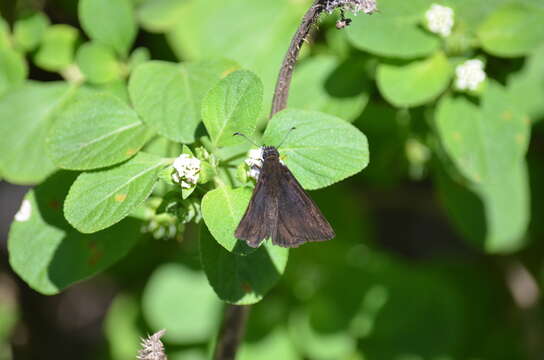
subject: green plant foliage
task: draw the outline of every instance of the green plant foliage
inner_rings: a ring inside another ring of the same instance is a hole
[[[46,181],[27,193],[20,211],[22,218],[13,222],[10,231],[8,245],[11,268],[35,290],[44,294],[55,294],[72,284],[99,273],[126,255],[139,238],[141,221],[129,218],[112,228],[90,235],[85,235],[72,228],[63,217],[62,206],[64,198],[75,175],[67,172],[58,172],[51,176]]]
[[[487,234],[485,242],[485,249],[491,252],[507,252],[522,247],[529,217],[528,190],[524,158],[529,138],[529,119],[509,102],[505,90],[498,84],[490,83],[483,96],[481,108],[464,97],[446,97],[441,101],[437,110],[436,121],[437,129],[445,149],[456,165],[457,169],[470,181],[476,192],[480,194],[485,208],[487,223]]]
[[[118,222],[127,216],[140,205],[150,194],[161,170],[168,163],[163,159],[149,154],[139,153],[137,156],[119,166],[104,170],[94,172],[82,173],[76,180],[70,189],[64,205],[64,213],[69,223],[83,233],[92,233],[108,227]]]
[[[362,111],[368,102],[370,90],[368,86],[370,80],[365,72],[366,64],[361,58],[341,63],[335,57],[323,55],[311,58],[300,64],[294,75],[289,98],[288,106],[297,109],[320,111],[351,121],[355,119]]]
[[[55,123],[51,129],[46,141],[49,157],[60,168],[75,170],[83,170],[100,168],[116,164],[125,160],[135,155],[145,143],[148,138],[148,131],[135,112],[115,96],[96,92],[80,92],[64,105],[62,111],[57,114]]]
[[[416,0],[408,2],[401,0],[381,0],[379,4],[380,12],[371,16],[363,16],[353,19],[353,23],[347,30],[348,37],[353,46],[380,56],[410,59],[432,54],[439,48],[440,42],[436,36],[424,30],[417,25],[422,22],[424,12],[430,7],[432,1],[426,0]]]
[[[202,200],[202,214],[209,231],[213,236],[217,242],[227,250],[236,254],[245,255],[254,251],[254,249],[246,245],[244,241],[239,240],[234,237],[234,233],[246,209],[250,199],[252,191],[248,188],[244,188],[232,189],[225,186],[222,186],[207,193]]]
[[[27,76],[28,68],[23,56],[17,52],[9,48],[0,48],[0,97],[10,89],[22,84]]]
[[[225,57],[234,60],[244,68],[255,72],[262,80],[264,87],[264,112],[268,112],[279,67],[291,37],[308,5],[306,1],[279,0],[271,1],[235,0],[226,2],[222,0],[189,0],[180,15],[185,21],[178,21],[167,34],[169,42],[176,53],[180,58],[187,58],[191,60],[198,60],[221,57]]]
[[[34,57],[34,62],[40,67],[49,71],[60,71],[66,68],[73,63],[76,43],[78,36],[78,30],[71,26],[63,24],[56,25],[52,25],[46,29],[40,46]]]
[[[167,342],[178,344],[188,344],[206,341],[212,336],[219,322],[221,305],[213,291],[206,281],[206,277],[202,271],[196,271],[179,264],[172,263],[161,265],[151,276],[144,290],[142,303],[144,315],[155,332],[161,329],[169,329],[164,337]]]
[[[328,186],[355,174],[362,170],[368,165],[369,157],[367,140],[363,133],[352,125],[334,116],[316,112],[297,110],[285,110],[273,116],[267,127],[262,140],[264,144],[278,146],[292,127],[297,128],[292,131],[279,149],[282,159],[304,188],[311,190]]]
[[[224,76],[237,67],[233,62],[220,60],[222,61],[207,61],[185,64],[177,64],[158,61],[153,61],[142,64],[131,74],[129,85],[130,96],[135,108],[145,123],[162,135],[172,140],[185,143],[192,143],[195,139],[195,132],[201,120],[200,108],[202,101],[208,90]]]
[[[452,68],[443,52],[439,52],[429,58],[421,61],[411,62],[406,65],[379,64],[377,71],[377,84],[382,95],[392,104],[398,107],[409,107],[421,105],[431,101],[435,98],[448,87],[452,74]]]
[[[49,25],[49,20],[45,14],[41,13],[35,13],[20,19],[15,22],[13,35],[16,46],[26,52],[34,50],[39,45],[46,30]]]
[[[503,6],[496,9],[481,25],[478,29],[478,36],[485,51],[497,56],[506,57],[513,57],[526,55],[537,46],[544,43],[544,28],[542,25],[544,22],[544,7],[535,4],[523,3],[516,3],[514,2]]]
[[[105,45],[90,42],[83,45],[79,48],[76,57],[76,61],[81,71],[84,75],[87,81],[97,84],[107,83],[117,79],[121,76],[121,66],[117,60],[114,51]]]
[[[55,167],[45,151],[45,140],[55,114],[66,100],[71,96],[70,88],[67,84],[58,82],[41,83],[37,82],[28,82],[24,86],[12,91],[0,99],[0,133],[3,134],[3,139],[0,143],[0,167],[3,177],[11,182],[19,184],[32,184],[41,182],[54,171]]]
[[[233,137],[233,133],[238,131],[250,136],[254,133],[256,127],[257,117],[260,113],[262,101],[262,84],[259,78],[251,72],[245,71],[237,71],[230,74],[208,92],[202,103],[202,118],[208,132],[215,146],[223,146],[235,144],[238,140]]]
[[[183,15],[187,2],[186,0],[178,1],[180,0],[144,0],[138,8],[137,13],[138,19],[143,28],[152,32],[163,32],[168,30],[177,24],[179,20]]]
[[[240,305],[252,304],[258,302],[275,284],[279,279],[284,271],[287,264],[289,250],[275,246],[267,241],[251,254],[245,255],[239,255],[229,252],[215,241],[206,228],[202,227],[200,242],[201,261],[208,280],[218,297],[225,302]]]
[[[126,56],[136,36],[137,30],[134,11],[130,0],[83,0],[79,2],[79,17],[82,26],[88,36],[95,41],[111,47],[121,56]]]

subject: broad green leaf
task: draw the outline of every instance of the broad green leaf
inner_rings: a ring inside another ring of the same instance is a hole
[[[22,84],[26,78],[28,70],[27,65],[23,56],[14,50],[0,47],[0,97],[6,93],[11,88]]]
[[[121,77],[121,64],[119,63],[113,50],[107,46],[97,43],[90,42],[83,45],[79,48],[76,57],[76,61],[81,71],[89,82],[99,84],[110,82]]]
[[[220,321],[221,302],[217,298],[207,281],[205,274],[201,271],[195,271],[181,264],[172,263],[161,266],[153,272],[143,292],[142,304],[144,316],[154,332],[163,329],[168,329],[163,338],[169,343],[178,344],[187,344],[205,342],[214,334]]]
[[[16,46],[26,52],[34,50],[40,42],[49,24],[49,20],[45,14],[41,13],[35,13],[16,21],[14,25],[14,31],[13,35]]]
[[[281,276],[285,269],[289,253],[288,249],[272,245],[269,241],[252,253],[244,256],[231,253],[217,243],[205,227],[202,227],[200,242],[201,246],[201,259],[203,267],[209,282],[219,298],[226,302],[238,305],[246,305],[255,303],[261,300],[266,293],[274,286]]]
[[[148,48],[144,47],[138,47],[131,53],[128,62],[128,71],[131,72],[138,66],[150,60],[151,56]]]
[[[11,37],[9,24],[5,21],[5,19],[0,16],[0,48],[6,48],[11,47]]]
[[[264,90],[263,115],[268,113],[279,68],[290,41],[310,3],[306,1],[281,0],[267,1],[243,0],[192,0],[187,2],[179,18],[184,20],[178,22],[167,35],[168,41],[179,58],[188,59],[192,61],[212,58],[223,57],[234,60],[244,68],[255,72],[263,82]]]
[[[544,90],[544,68],[542,65],[544,61],[544,44],[538,48],[528,57],[522,70],[518,72],[509,75],[507,88],[511,98],[517,106],[529,115],[533,121],[534,121],[544,116]]]
[[[102,271],[126,255],[139,239],[141,222],[135,219],[130,218],[107,230],[90,235],[81,234],[67,223],[62,214],[62,203],[75,174],[66,172],[58,172],[49,178],[42,184],[27,193],[24,199],[20,210],[11,226],[8,241],[9,260],[12,268],[30,287],[43,294],[55,294],[72,284],[90,277]]]
[[[436,116],[437,130],[446,151],[460,172],[471,182],[471,187],[483,200],[487,224],[485,249],[492,253],[516,251],[524,244],[524,235],[527,227],[529,215],[529,192],[524,159],[529,137],[529,118],[509,101],[508,95],[503,88],[492,81],[483,94],[482,105],[479,107],[465,97],[445,97],[439,104]]]
[[[109,350],[112,360],[122,360],[133,357],[137,353],[140,348],[140,343],[142,336],[140,327],[138,325],[141,316],[140,311],[140,303],[135,297],[126,294],[116,295],[109,308],[104,321],[104,334],[109,343]]]
[[[340,63],[334,56],[320,55],[308,59],[300,64],[295,71],[289,95],[288,108],[319,111],[351,121],[359,115],[367,104],[369,97],[371,79],[365,74],[366,68],[366,63],[356,58]]]
[[[452,68],[443,52],[439,52],[426,60],[416,61],[400,66],[381,63],[378,67],[377,72],[377,84],[381,93],[389,102],[398,107],[407,107],[418,106],[429,102],[435,98],[448,87],[452,76]]]
[[[86,170],[109,166],[123,161],[133,156],[138,152],[148,139],[148,131],[135,112],[130,107],[113,95],[94,92],[82,92],[69,101],[59,113],[46,141],[48,156],[60,168],[76,170]]]
[[[49,71],[60,71],[66,68],[73,63],[76,42],[78,37],[78,30],[71,26],[63,24],[51,25],[46,29],[40,46],[34,57],[34,62],[40,67]]]
[[[368,143],[365,135],[352,125],[343,120],[330,115],[317,112],[287,109],[275,115],[268,124],[262,140],[264,144],[278,146],[293,126],[297,128],[290,132],[279,151],[284,162],[304,188],[310,190],[325,187],[342,180],[359,172],[367,166],[369,161]]]
[[[201,102],[208,90],[224,76],[237,67],[234,63],[224,60],[217,61],[205,61],[196,63],[180,64],[157,61],[147,62],[137,67],[131,75],[129,83],[129,91],[132,102],[145,123],[162,135],[172,140],[185,143],[192,143],[195,139],[195,132],[201,120]]]
[[[536,5],[530,5],[526,3],[509,3],[495,10],[478,29],[478,36],[485,51],[495,56],[508,57],[515,57],[525,55],[544,42],[544,7]]]
[[[209,231],[220,245],[229,251],[240,255],[244,255],[256,251],[247,245],[244,241],[235,238],[234,233],[248,205],[252,192],[249,188],[243,188],[233,189],[223,186],[206,193],[202,200],[201,208],[203,217]]]
[[[79,19],[85,32],[91,39],[95,41],[111,47],[116,50],[119,55],[126,56],[136,36],[137,28],[133,7],[129,0],[81,0],[79,3]]]
[[[250,136],[254,133],[257,123],[257,118],[261,110],[262,99],[263,95],[263,87],[259,78],[251,72],[242,70],[231,73],[223,79],[207,93],[202,102],[202,119],[211,138],[212,142],[215,146],[224,146],[236,144],[238,141],[233,137],[233,133],[240,132]]]
[[[166,160],[144,153],[139,153],[138,155],[119,166],[104,170],[80,174],[70,189],[64,205],[65,216],[69,223],[83,233],[92,233],[108,227],[118,222],[127,216],[145,200],[151,192],[161,169],[167,164]]]
[[[144,0],[137,10],[137,15],[142,27],[148,31],[153,32],[165,32],[177,24],[183,17],[183,11],[188,2],[187,0]]]
[[[55,114],[63,103],[71,94],[70,88],[66,83],[56,82],[41,83],[37,82],[29,82],[0,99],[0,133],[4,137],[0,143],[0,171],[6,180],[17,184],[32,184],[40,182],[53,172],[55,167],[47,155],[45,149],[45,140]]]
[[[369,16],[359,16],[353,19],[353,23],[347,28],[348,38],[355,47],[376,55],[399,58],[414,58],[432,54],[439,48],[440,42],[436,36],[424,30],[418,25],[422,20],[426,11],[432,2],[427,0],[414,0],[410,1],[398,0],[380,0],[379,5],[380,12]]]

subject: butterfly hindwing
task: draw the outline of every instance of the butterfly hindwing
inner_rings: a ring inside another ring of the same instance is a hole
[[[317,206],[314,202],[305,192],[299,183],[287,167],[278,162],[279,186],[277,197],[278,210],[277,215],[277,223],[272,236],[273,243],[283,247],[297,247],[305,242],[322,241],[332,239],[335,235],[334,231]]]

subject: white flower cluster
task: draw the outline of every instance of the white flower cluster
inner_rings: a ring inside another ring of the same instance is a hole
[[[172,173],[172,177],[173,181],[180,184],[182,188],[188,189],[197,184],[199,178],[201,161],[197,158],[187,154],[182,154],[174,161],[173,165],[172,165],[175,171]]]
[[[452,8],[436,4],[433,4],[430,8],[425,14],[428,29],[432,32],[441,35],[442,37],[446,37],[450,35],[454,24],[454,11]]]
[[[247,173],[248,176],[253,178],[257,180],[260,173],[260,169],[262,168],[263,162],[263,151],[261,147],[257,149],[251,149],[248,153],[248,157],[245,161],[246,165],[249,167],[249,171]]]
[[[456,72],[455,87],[459,90],[466,90],[475,91],[479,86],[486,78],[486,74],[484,70],[484,64],[481,60],[477,59],[466,60],[463,64],[456,66]]]
[[[378,11],[377,7],[376,0],[328,0],[325,6],[325,12],[331,13],[337,8],[342,8],[343,10],[352,12],[355,15],[360,12],[364,12],[366,14],[371,14]]]

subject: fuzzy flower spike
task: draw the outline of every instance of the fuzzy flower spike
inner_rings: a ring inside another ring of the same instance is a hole
[[[164,329],[159,331],[145,339],[141,339],[141,348],[138,353],[137,358],[139,360],[167,360],[167,357],[164,351],[164,347],[160,339],[164,335],[166,331]]]
[[[173,181],[181,185],[181,188],[188,189],[196,185],[198,181],[200,173],[201,168],[201,164],[200,160],[193,156],[188,154],[182,154],[177,158],[176,158],[173,164],[174,172],[172,173],[172,177]]]

